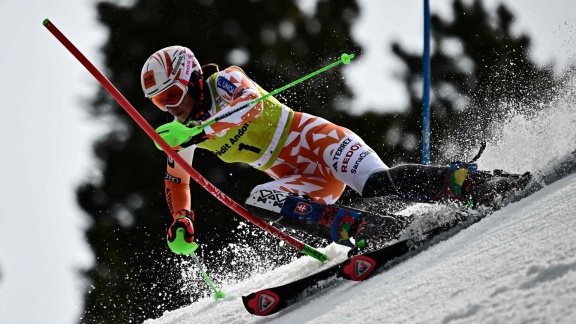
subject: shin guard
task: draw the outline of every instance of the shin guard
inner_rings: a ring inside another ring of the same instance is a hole
[[[311,235],[333,241],[348,246],[354,246],[348,239],[353,236],[362,222],[359,212],[352,209],[331,205],[329,206],[292,194],[280,191],[272,190],[261,190],[253,193],[246,201],[246,207],[254,216],[264,219],[287,228],[305,232]]]

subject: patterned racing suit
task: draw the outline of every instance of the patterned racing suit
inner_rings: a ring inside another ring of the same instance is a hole
[[[241,109],[204,129],[211,139],[178,152],[187,162],[192,163],[194,150],[198,147],[212,152],[225,162],[243,162],[270,175],[275,180],[256,186],[251,193],[263,190],[277,190],[308,197],[319,203],[334,204],[342,194],[347,185],[361,194],[365,182],[371,174],[388,169],[374,151],[358,136],[349,130],[312,115],[294,111],[272,97],[251,105],[246,105],[258,97],[268,94],[238,67],[232,66],[207,78],[212,102],[209,117],[219,117],[233,109]],[[165,181],[168,204],[172,212],[191,208],[189,187],[190,176],[169,158]]]

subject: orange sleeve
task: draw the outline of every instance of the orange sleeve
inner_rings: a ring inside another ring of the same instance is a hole
[[[165,190],[166,200],[172,216],[178,211],[183,210],[181,209],[191,210],[191,201],[189,184],[178,183],[170,180],[165,180]]]
[[[164,179],[165,185],[165,193],[167,204],[172,215],[183,209],[189,210],[191,211],[190,181],[190,177],[187,172],[170,158],[168,158],[167,165],[167,171]],[[183,150],[177,153],[187,162],[191,164],[195,147],[193,146]]]

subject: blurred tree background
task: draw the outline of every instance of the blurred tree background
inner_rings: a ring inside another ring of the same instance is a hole
[[[557,85],[552,66],[539,67],[529,56],[530,40],[527,35],[517,35],[512,32],[514,14],[502,4],[493,12],[488,12],[480,0],[470,1],[455,0],[452,5],[453,20],[446,20],[433,14],[431,18],[432,41],[431,66],[431,144],[431,160],[436,163],[472,158],[480,142],[489,138],[493,132],[493,127],[500,125],[515,114],[533,114],[548,101],[552,99]],[[393,52],[404,61],[407,70],[402,77],[410,96],[410,104],[407,108],[408,115],[397,121],[394,131],[402,136],[418,137],[420,131],[419,126],[421,113],[422,83],[422,53],[410,53],[395,42],[392,46]],[[414,147],[412,139],[410,145],[403,146]],[[465,156],[466,151],[473,155]],[[414,160],[416,155],[410,155]]]
[[[306,12],[291,0],[241,1],[217,1],[137,0],[128,7],[105,1],[97,4],[99,20],[109,31],[108,43],[102,48],[106,65],[103,72],[154,128],[171,120],[143,96],[139,79],[143,63],[156,50],[175,44],[190,47],[201,63],[217,63],[224,67],[231,65],[240,65],[252,79],[269,91],[276,89],[338,59],[342,53],[356,53],[358,61],[362,59],[362,48],[352,40],[351,29],[361,10],[355,1],[318,1],[314,13]],[[157,150],[150,139],[111,97],[102,88],[93,100],[92,116],[109,121],[110,132],[93,145],[101,164],[101,177],[82,184],[77,190],[78,202],[92,219],[92,225],[85,235],[96,256],[96,266],[86,274],[91,283],[87,293],[83,323],[128,323],[158,317],[165,311],[180,308],[209,293],[190,262],[169,252],[165,242],[166,229],[171,220],[164,196],[165,154]],[[538,67],[529,57],[529,37],[512,33],[513,14],[502,5],[495,13],[487,12],[480,1],[466,2],[455,0],[452,21],[433,15],[432,88],[432,162],[465,158],[459,154],[486,137],[486,129],[509,116],[511,105],[521,108],[545,99],[555,84],[550,67]],[[342,69],[333,69],[276,97],[295,110],[315,114],[355,131],[390,165],[406,162],[418,163],[420,158],[422,58],[420,53],[411,53],[397,43],[381,51],[393,51],[404,62],[405,71],[401,77],[408,90],[410,101],[403,114],[382,114],[375,106],[372,112],[357,117],[349,103],[354,96],[342,76]],[[216,280],[247,279],[254,271],[264,271],[299,257],[298,252],[246,222],[193,182],[191,190],[196,218],[195,227],[203,261]],[[265,174],[239,164],[226,164],[198,149],[192,166],[235,201],[242,203],[253,186],[270,180]],[[329,243],[297,233],[290,233],[312,245],[321,246]],[[353,202],[358,196],[347,189],[343,202]]]

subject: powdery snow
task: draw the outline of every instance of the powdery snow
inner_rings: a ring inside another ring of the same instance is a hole
[[[290,264],[245,282],[222,288],[228,297],[219,301],[209,298],[198,301],[185,308],[167,313],[159,319],[146,321],[145,324],[214,323],[250,323],[271,320],[275,323],[435,323],[520,323],[526,322],[549,323],[571,323],[576,316],[576,174],[548,186],[529,197],[508,206],[446,240],[434,245],[386,271],[376,275],[367,281],[357,283],[343,281],[279,313],[264,318],[251,315],[243,307],[241,296],[266,287],[279,285],[320,269],[318,262],[308,257],[303,257]],[[333,259],[343,259],[347,249],[331,244],[326,251]]]

